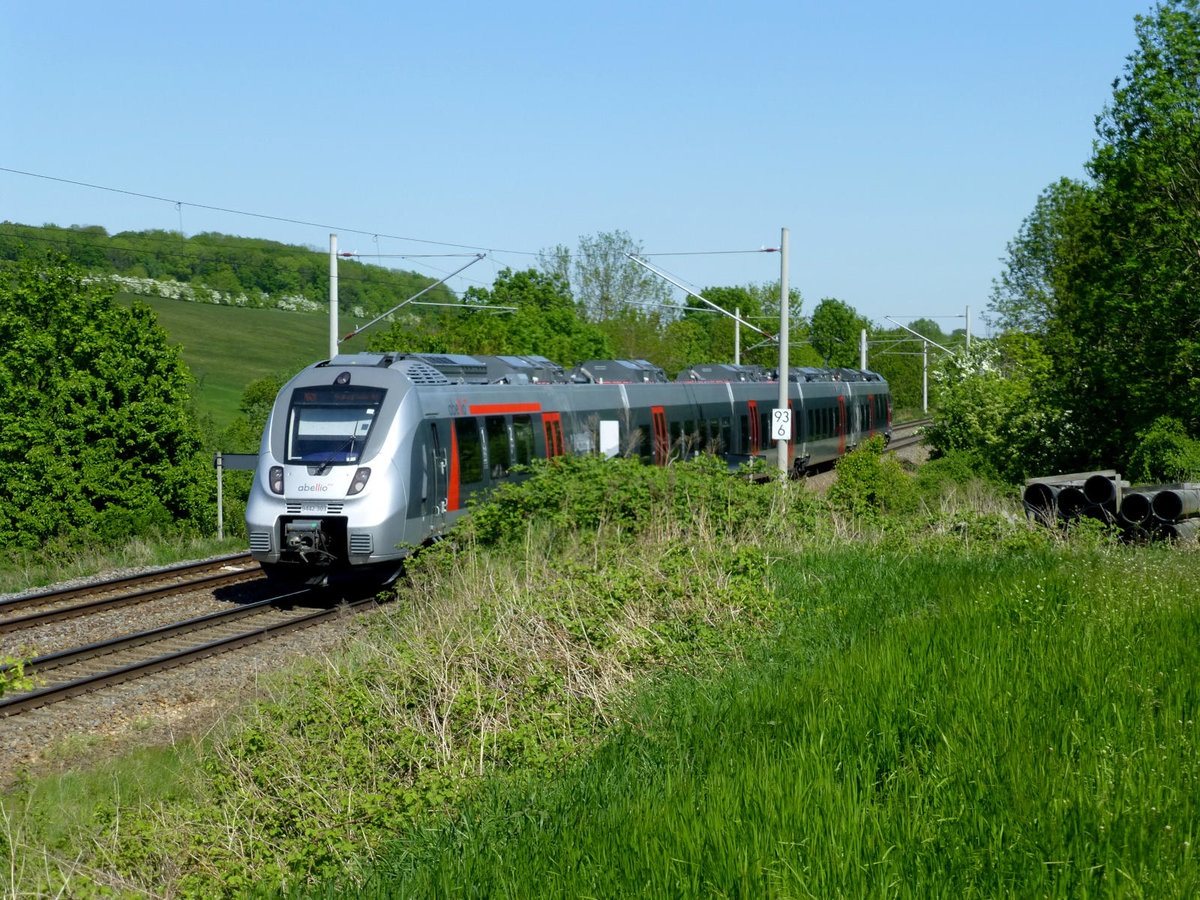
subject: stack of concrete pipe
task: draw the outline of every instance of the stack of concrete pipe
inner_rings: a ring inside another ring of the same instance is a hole
[[[1081,517],[1087,517],[1118,526],[1132,537],[1147,539],[1190,539],[1200,534],[1200,483],[1184,483],[1132,486],[1112,470],[1033,478],[1025,484],[1023,502],[1028,516],[1049,526]]]

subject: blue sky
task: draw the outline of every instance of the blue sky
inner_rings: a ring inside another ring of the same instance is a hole
[[[537,251],[604,231],[625,230],[649,253],[744,250],[778,245],[781,226],[790,231],[790,283],[802,291],[808,313],[821,297],[837,296],[876,322],[936,315],[949,332],[969,305],[977,334],[1000,259],[1042,189],[1061,176],[1082,177],[1094,136],[1094,122],[1135,44],[1133,16],[1150,11],[1150,0],[1013,0],[1000,4],[913,2],[607,3],[272,3],[54,2],[32,5],[0,0],[0,76],[4,84],[0,168],[181,201],[182,206],[0,170],[0,221],[226,232],[328,248],[330,230],[338,230],[340,249],[370,254],[452,252],[458,244],[489,253],[451,285],[489,284],[500,268],[535,266]],[[776,254],[659,257],[656,262],[689,287],[769,282],[780,275]],[[439,277],[460,265],[450,258],[392,263]],[[302,225],[204,208],[215,207],[313,223]]]

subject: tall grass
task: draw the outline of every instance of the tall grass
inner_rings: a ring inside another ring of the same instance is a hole
[[[1194,552],[1112,547],[1099,532],[1057,536],[1009,517],[960,508],[939,488],[945,508],[916,518],[853,517],[824,506],[796,484],[765,489],[731,478],[717,465],[631,471],[566,462],[546,467],[413,565],[394,605],[359,625],[352,646],[260,686],[271,700],[237,716],[154,794],[95,796],[71,812],[69,788],[54,795],[32,783],[4,799],[9,841],[0,857],[22,872],[12,894],[236,896],[255,891],[335,896],[1183,896],[1197,884],[1190,842],[1195,816]],[[110,781],[130,783],[119,767]]]
[[[1195,853],[1200,780],[1196,707],[1200,670],[1194,557],[1144,551],[1112,556],[953,554],[877,555],[857,550],[816,554],[780,564],[776,573],[791,610],[784,628],[743,665],[714,679],[680,678],[646,695],[604,747],[564,778],[515,791],[508,783],[468,807],[446,828],[397,843],[389,861],[356,896],[551,897],[703,896],[753,897],[1194,896],[1200,884]]]

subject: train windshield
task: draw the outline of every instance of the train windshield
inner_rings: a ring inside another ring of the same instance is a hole
[[[386,390],[377,388],[359,388],[333,386],[299,388],[294,391],[289,416],[287,443],[287,462],[293,464],[323,465],[357,463],[379,412]]]

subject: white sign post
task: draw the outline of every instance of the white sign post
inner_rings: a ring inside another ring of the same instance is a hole
[[[791,418],[792,410],[789,408],[774,408],[772,411],[772,425],[771,432],[772,440],[777,441],[790,441],[792,436],[792,425]]]

